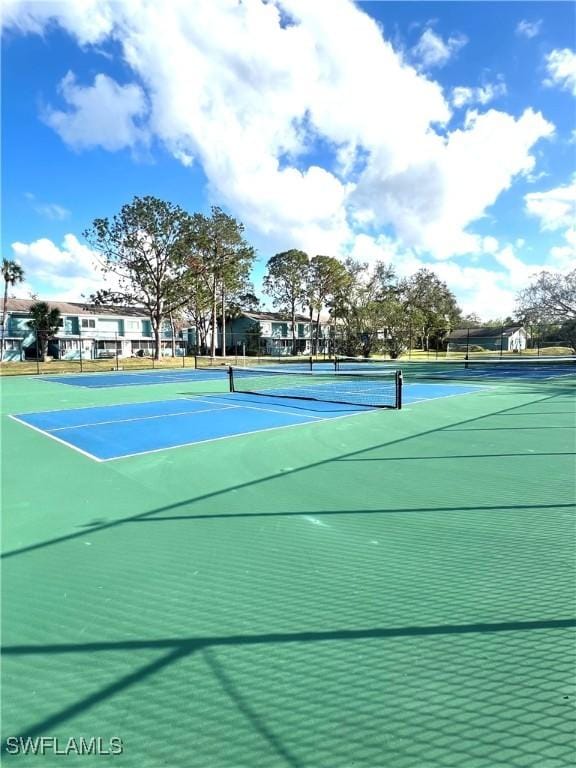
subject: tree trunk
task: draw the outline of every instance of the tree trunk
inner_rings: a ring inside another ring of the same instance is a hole
[[[225,289],[223,286],[222,291],[222,300],[221,304],[222,318],[222,345],[221,356],[224,357],[226,356],[226,306]]]
[[[5,330],[7,322],[7,309],[8,287],[8,282],[6,279],[5,283],[4,298],[3,309],[2,326],[1,330],[0,353],[0,362],[3,361],[4,350],[5,334]]]
[[[212,305],[212,327],[211,350],[211,357],[215,358],[216,350],[217,321],[217,298],[216,285],[215,283],[213,288]]]
[[[155,352],[154,357],[156,360],[160,360],[160,324],[157,318],[155,318],[154,323],[154,330],[153,328],[154,333],[155,343]]]
[[[43,332],[39,332],[37,336],[39,347],[40,355],[41,359],[45,359],[47,353],[48,343],[48,338],[47,334]]]
[[[207,351],[207,328],[205,324],[204,319],[200,318],[198,322],[196,322],[196,342],[197,352],[203,349],[205,355]]]
[[[169,316],[171,331],[171,339],[172,355],[174,359],[176,356],[176,337],[175,339],[176,331],[175,324],[172,312],[170,311]]]

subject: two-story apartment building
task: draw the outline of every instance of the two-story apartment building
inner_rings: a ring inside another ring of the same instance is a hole
[[[257,354],[277,356],[285,356],[295,354],[308,355],[314,353],[328,353],[330,349],[331,327],[328,322],[320,322],[317,349],[315,340],[316,334],[315,323],[310,324],[310,319],[302,315],[296,315],[295,349],[293,349],[293,341],[292,322],[284,314],[268,312],[246,312],[236,318],[227,320],[226,331],[226,350],[236,352],[243,350],[248,354]]]
[[[59,331],[49,345],[48,354],[61,359],[96,358],[113,356],[126,357],[153,354],[154,342],[150,320],[146,311],[142,308],[124,307],[91,307],[78,302],[47,301],[50,307],[59,308],[61,315]],[[37,355],[36,336],[29,326],[30,316],[30,307],[37,300],[9,299],[2,320],[4,327],[4,349],[3,360],[17,360],[33,358]],[[172,331],[168,323],[162,333],[162,354],[172,354]],[[179,340],[176,353],[182,352],[185,346],[183,341]]]

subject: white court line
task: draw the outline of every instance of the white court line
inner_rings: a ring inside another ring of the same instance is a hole
[[[73,444],[62,439],[56,436],[51,433],[36,427],[23,421],[16,416],[12,415],[9,415],[10,418],[39,433],[67,447],[72,449],[89,458],[101,464],[104,460],[78,447]]]
[[[305,426],[309,426],[312,422],[299,423],[252,430],[246,432],[238,433],[184,443],[173,446],[168,446],[161,448],[154,449],[98,460],[104,463],[158,452],[219,441],[266,432]],[[366,409],[366,411],[349,413],[334,417],[317,418],[315,423],[332,421],[359,415],[372,414],[376,411],[385,409]]]
[[[242,407],[252,410],[270,411],[286,415],[299,416],[312,419],[314,421],[251,430],[244,432],[182,443],[172,446],[168,446],[102,459],[97,457],[50,433],[35,427],[22,421],[18,417],[11,415],[9,417],[42,434],[100,463],[104,463],[170,450],[245,436],[283,429],[305,426],[311,423],[327,422],[367,414],[373,414],[379,411],[392,409],[369,408],[342,414],[338,416],[319,417],[309,416],[305,414],[293,413],[288,414],[284,411],[278,411],[271,409],[261,409],[256,406],[233,406],[233,408]],[[436,397],[415,401],[409,405],[443,398]],[[205,400],[201,398],[195,398],[202,402],[210,403],[213,399]],[[480,389],[489,389],[500,388],[496,387],[476,387]],[[456,393],[445,397],[462,396]],[[461,394],[474,394],[469,392]]]
[[[423,402],[427,402],[455,397],[461,397],[470,394],[480,394],[477,392],[458,392],[450,394],[428,397],[420,397],[416,399],[409,399],[407,394],[403,392],[403,407]],[[481,387],[479,386],[475,388],[481,390],[492,390],[499,387]]]
[[[55,413],[63,411],[76,411],[113,408],[123,408],[129,406],[135,405],[156,404],[161,403],[186,401],[191,400],[189,396],[186,397],[175,397],[168,400],[164,399],[155,400],[151,401],[147,400],[124,403],[117,403],[85,406],[47,409],[42,411],[31,411],[24,413],[18,414],[18,416],[25,416],[49,413]]]
[[[416,386],[425,387],[442,386],[475,388],[476,389],[482,389],[486,388],[486,385],[480,384],[469,384],[465,382],[447,382],[443,380],[435,384],[431,382],[414,381],[406,378],[404,380],[404,387],[414,387]]]
[[[134,376],[134,378],[148,376],[155,376],[151,373],[125,373],[112,371],[101,373],[93,373],[89,372],[81,374],[77,373],[65,374],[52,374],[53,380],[44,376],[40,378],[31,378],[33,380],[51,383],[62,384],[69,386],[75,386],[88,389],[107,388],[111,389],[130,386],[153,386],[168,383],[178,383],[186,381],[195,376],[194,369],[190,369],[190,373],[184,374],[162,374],[157,376],[160,380],[149,382],[141,382],[130,381],[125,383],[115,384],[103,384],[96,386],[91,386],[87,384],[56,380],[56,377],[67,376],[88,377],[92,376],[96,378],[116,374],[119,376]],[[203,379],[207,381],[216,380],[213,376],[212,378]]]
[[[312,415],[289,412],[286,410],[281,410],[270,408],[264,408],[256,406],[248,406],[243,403],[232,407],[239,408],[245,408],[249,410],[254,410],[258,411],[276,413],[284,415],[300,416],[314,420],[323,420],[327,417],[312,416]],[[210,402],[210,400],[204,400],[201,398],[197,398],[192,395],[189,397],[193,397],[201,402]],[[229,393],[232,394],[251,394],[249,393]],[[216,395],[213,399],[216,399],[220,396]],[[284,399],[290,399],[288,396]],[[296,408],[296,406],[292,406],[292,408]],[[364,406],[359,406],[357,407],[361,408]],[[351,407],[355,407],[352,404]],[[271,395],[268,395],[269,398]]]
[[[44,430],[51,433],[64,430],[91,427],[109,424],[116,424],[128,422],[132,422],[186,415],[193,415],[200,413],[238,408],[240,406],[228,405],[230,406],[217,405],[217,407],[190,411],[183,411],[175,413],[169,413],[123,419],[111,420],[59,427],[49,429],[47,428]]]

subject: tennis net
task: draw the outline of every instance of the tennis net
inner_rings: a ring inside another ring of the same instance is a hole
[[[380,374],[400,365],[407,380],[418,379],[513,379],[520,378],[536,380],[552,379],[576,374],[576,357],[527,357],[520,358],[504,357],[461,359],[449,359],[410,361],[386,361],[369,358],[337,358],[336,363],[336,371],[349,372],[367,371]]]
[[[324,372],[309,372],[286,370],[274,370],[241,368],[232,366],[229,370],[230,392],[303,400],[311,400],[375,408],[400,409],[402,404],[402,372],[394,370],[384,374],[380,373],[373,375],[363,373],[351,374]]]
[[[399,360],[385,360],[376,358],[358,357],[352,357],[338,356],[334,358],[334,367],[336,371],[363,371],[380,369],[389,370],[394,370],[399,364]]]
[[[286,366],[292,367],[302,370],[310,371],[313,367],[313,358],[309,356],[292,357],[286,358],[269,356],[255,357],[244,357],[231,355],[227,357],[213,357],[206,355],[195,355],[195,368],[200,369],[208,368],[227,369],[231,365],[235,367],[247,367],[254,368],[260,366],[279,368]]]

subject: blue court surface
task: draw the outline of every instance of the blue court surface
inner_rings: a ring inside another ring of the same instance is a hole
[[[109,388],[127,386],[151,385],[193,381],[221,380],[227,373],[227,367],[223,366],[221,368],[205,369],[174,369],[139,372],[116,371],[105,373],[52,375],[41,377],[41,380],[78,387],[93,388]]]
[[[306,401],[268,396],[232,393],[220,395],[182,398],[162,401],[91,407],[14,415],[11,418],[98,461],[105,461],[268,430],[294,426],[365,413],[374,408],[317,401]],[[483,387],[463,385],[437,384],[411,384],[404,388],[404,403],[408,404],[433,399],[479,392]]]

